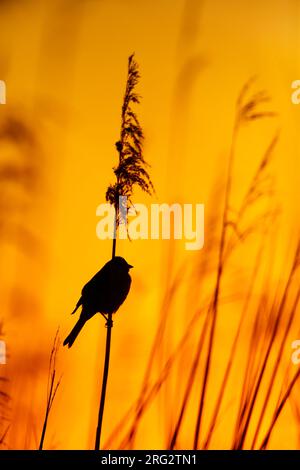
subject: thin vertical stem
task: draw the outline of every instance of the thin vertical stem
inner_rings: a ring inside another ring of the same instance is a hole
[[[109,365],[110,356],[111,336],[112,324],[113,326],[112,318],[112,314],[108,314],[107,326],[106,345],[105,360],[103,374],[102,386],[100,404],[98,418],[98,422],[96,434],[95,446],[95,450],[100,450],[100,444],[102,425],[104,412],[106,393],[107,381],[108,377]]]
[[[115,257],[116,253],[116,247],[117,229],[117,222],[118,206],[116,209],[116,216],[115,214],[114,228],[113,242],[112,249],[112,260]]]
[[[49,367],[48,383],[47,392],[47,400],[44,421],[40,441],[39,446],[39,450],[43,450],[44,441],[47,429],[49,414],[59,386],[61,381],[61,377],[55,384],[56,372],[56,358],[59,346],[58,331],[57,329],[54,341],[50,356]]]
[[[121,119],[121,123],[120,140],[116,142],[116,148],[119,153],[119,165],[113,170],[117,180],[114,184],[109,186],[106,192],[106,199],[115,209],[114,231],[113,235],[112,254],[112,260],[116,255],[116,243],[117,233],[120,221],[119,216],[121,211],[123,218],[123,209],[126,209],[125,219],[121,221],[127,224],[127,212],[128,206],[126,201],[126,206],[120,205],[119,198],[126,196],[130,202],[134,185],[139,186],[142,190],[150,195],[154,189],[149,175],[145,167],[146,163],[143,157],[142,149],[144,136],[143,131],[137,116],[132,108],[132,104],[140,102],[140,98],[135,89],[140,77],[137,64],[134,59],[134,53],[129,57],[128,64],[128,72],[125,93],[123,100]],[[110,350],[112,321],[112,313],[105,315],[107,331],[105,361],[104,366],[102,387],[95,446],[96,451],[100,447],[101,430],[104,410],[106,390],[108,375]],[[113,286],[113,279],[111,279],[111,286]],[[111,295],[113,295],[113,289],[111,289]]]
[[[48,422],[49,410],[49,403],[47,403],[47,409],[46,407],[45,417],[43,425],[39,447],[39,450],[43,450],[43,446],[46,432]]]
[[[112,318],[111,312],[107,317],[106,328],[107,326],[106,343],[105,358],[103,374],[101,394],[99,410],[98,417],[98,421],[96,433],[95,446],[95,450],[100,450],[101,433],[102,427],[105,404],[106,392],[108,376],[109,368],[110,355],[111,339],[111,335],[113,323]],[[118,206],[116,209],[114,225],[114,232],[112,250],[112,259],[115,257],[116,253],[117,224],[118,216]]]
[[[112,254],[112,258],[116,257],[115,256],[116,250],[116,238],[114,238],[113,241]]]

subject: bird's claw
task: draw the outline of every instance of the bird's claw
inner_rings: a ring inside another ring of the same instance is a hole
[[[110,327],[111,329],[113,326],[113,321],[111,319],[107,318],[106,321],[105,327],[108,328]]]
[[[104,314],[102,314],[102,315],[106,321],[105,326],[107,328],[111,327],[110,328],[113,326],[113,320],[108,316]]]

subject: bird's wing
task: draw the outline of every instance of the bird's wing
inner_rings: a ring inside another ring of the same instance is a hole
[[[77,310],[82,304],[82,296],[81,296],[77,303],[75,309],[70,313],[73,314],[77,311]]]
[[[126,280],[127,281],[121,284],[121,289],[120,296],[122,299],[122,303],[124,302],[129,292],[131,285],[131,281],[132,281],[130,276],[128,275]]]
[[[94,294],[101,295],[102,292],[105,293],[109,286],[110,282],[110,271],[109,267],[105,265],[101,270],[97,272],[83,288],[82,291],[82,295],[83,299],[88,298],[94,295]]]
[[[116,312],[126,299],[130,289],[131,283],[131,278],[127,273],[126,277],[121,276],[123,277],[122,278],[117,280],[117,284],[118,288],[115,290],[114,303],[114,312]]]

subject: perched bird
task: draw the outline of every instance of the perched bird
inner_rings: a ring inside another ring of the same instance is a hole
[[[88,320],[97,313],[101,313],[107,321],[108,319],[107,315],[115,313],[125,300],[129,292],[131,284],[131,278],[128,271],[133,267],[122,257],[116,256],[104,265],[100,271],[83,287],[81,295],[72,314],[74,314],[81,305],[82,310],[78,320],[71,332],[65,340],[63,344],[70,348],[86,322]]]

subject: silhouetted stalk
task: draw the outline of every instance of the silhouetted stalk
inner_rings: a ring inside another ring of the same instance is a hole
[[[116,242],[119,224],[122,223],[127,227],[127,211],[132,202],[133,186],[138,186],[146,193],[151,194],[153,190],[153,186],[146,168],[147,164],[143,157],[143,131],[141,127],[137,116],[132,108],[132,104],[139,103],[140,97],[136,94],[135,89],[140,77],[137,64],[134,59],[134,55],[130,55],[128,62],[128,73],[121,115],[121,124],[120,139],[115,145],[119,155],[118,167],[114,168],[114,173],[116,177],[116,182],[109,186],[106,192],[106,199],[115,209],[115,216],[113,232],[112,259],[116,256]],[[111,332],[113,324],[111,312],[106,317],[107,335],[101,394],[95,443],[95,450],[100,450],[101,435],[104,411],[109,368],[111,341]],[[120,198],[124,198],[120,204]]]
[[[167,378],[170,371],[183,348],[186,344],[196,323],[199,319],[200,314],[204,312],[207,307],[205,307],[200,312],[197,310],[188,324],[182,337],[179,343],[166,362],[156,382],[150,387],[149,383],[147,387],[142,389],[135,403],[126,414],[123,418],[122,421],[112,433],[105,446],[109,447],[115,434],[126,424],[131,412],[134,412],[133,423],[128,432],[120,447],[123,449],[127,447],[127,445],[131,443],[133,435],[145,410],[149,405],[151,400],[159,390],[159,388]]]
[[[243,383],[242,386],[241,396],[239,402],[239,407],[236,422],[234,435],[234,439],[232,447],[235,448],[237,444],[236,443],[239,438],[239,434],[241,430],[245,416],[253,391],[258,376],[259,370],[259,365],[255,368],[255,362],[256,352],[258,348],[260,336],[260,326],[261,326],[259,322],[261,318],[260,314],[263,311],[261,301],[257,309],[257,313],[255,316],[254,324],[252,330],[250,342],[249,342],[247,358]]]
[[[95,446],[95,450],[100,450],[100,442],[104,411],[106,394],[107,383],[108,377],[110,357],[111,340],[112,326],[113,328],[112,314],[108,314],[107,319],[106,325],[107,329],[106,338],[106,344],[104,365],[103,374],[101,393],[99,410],[98,419],[98,423],[96,433]],[[116,211],[114,226],[114,235],[112,247],[112,260],[116,254],[116,248],[117,226],[117,220],[118,216]]]
[[[7,435],[10,428],[10,424],[8,424],[4,431],[4,432],[0,438],[0,445],[2,445],[0,446],[5,445],[5,439]]]
[[[197,319],[199,312],[197,311],[191,321],[183,336],[175,350],[169,357],[166,362],[157,380],[150,388],[145,391],[143,396],[139,398],[137,405],[138,408],[136,414],[133,424],[125,438],[122,442],[120,448],[123,449],[131,442],[132,436],[135,432],[142,416],[165,382],[169,375],[173,366],[177,359],[181,350],[186,343],[190,336],[191,327]]]
[[[50,410],[50,397],[53,391],[54,381],[55,375],[53,374],[52,376],[50,389],[50,393],[48,397],[45,415],[41,437],[39,446],[39,450],[42,450],[43,448],[44,441],[47,427],[49,414]]]
[[[270,356],[271,350],[273,345],[280,325],[281,317],[283,313],[287,300],[289,292],[299,261],[299,250],[300,246],[298,246],[297,252],[291,269],[288,278],[281,301],[276,317],[273,329],[269,341],[268,346],[263,359],[259,374],[249,406],[246,417],[245,423],[240,437],[236,444],[236,449],[241,449],[245,441],[251,418],[254,407],[257,397],[262,381],[267,365]]]
[[[268,387],[260,414],[253,440],[251,447],[252,451],[255,447],[255,446],[262,423],[264,416],[275,380],[281,361],[283,352],[288,334],[296,313],[300,297],[300,290],[299,290],[296,297],[294,304],[291,309],[291,311],[279,349],[277,354],[277,358],[274,365]]]
[[[57,354],[59,347],[59,343],[58,332],[57,330],[55,337],[53,345],[50,356],[49,367],[48,383],[47,396],[47,402],[44,421],[39,446],[39,450],[43,450],[44,441],[46,433],[48,422],[49,415],[51,410],[54,399],[61,381],[61,377],[55,384],[56,372],[56,360]],[[50,381],[50,387],[48,386]]]
[[[100,450],[100,442],[102,426],[104,412],[106,393],[107,384],[109,368],[110,353],[111,341],[111,332],[113,324],[112,319],[112,314],[108,314],[107,324],[106,345],[105,358],[103,374],[101,394],[98,421],[95,444],[95,450]]]
[[[288,387],[287,391],[278,405],[274,413],[271,423],[264,439],[260,447],[260,450],[265,450],[269,441],[270,437],[275,425],[277,420],[279,417],[282,410],[292,391],[294,386],[300,375],[300,369],[298,369]]]

